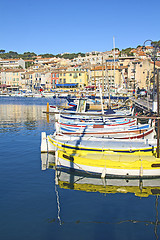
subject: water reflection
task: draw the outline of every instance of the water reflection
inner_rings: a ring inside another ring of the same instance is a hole
[[[57,185],[61,188],[66,189],[78,190],[88,192],[98,192],[104,194],[127,193],[133,193],[135,196],[140,197],[147,197],[151,195],[154,195],[159,196],[160,194],[160,178],[146,179],[122,179],[118,178],[118,179],[112,177],[108,178],[105,178],[97,177],[93,175],[89,176],[88,174],[83,173],[79,173],[73,170],[67,169],[58,169],[57,171],[55,164],[55,154],[47,153],[42,153],[41,156],[41,169],[44,170],[51,168],[56,170],[55,175],[55,181]]]
[[[131,193],[138,197],[149,197],[147,196],[152,195],[159,196],[160,194],[160,179],[149,179],[151,180],[146,179],[142,180],[136,179],[132,180],[120,179],[113,179],[111,178],[105,179],[90,177],[82,175],[76,175],[76,174],[72,172],[68,172],[56,171],[56,182],[58,182],[59,187],[65,189],[70,189],[88,192],[97,192],[107,195],[105,194],[127,193]]]
[[[60,224],[71,223],[69,224],[77,223],[81,224],[85,223],[96,224],[94,223],[111,225],[117,224],[125,224],[129,223],[134,224],[143,224],[146,226],[154,226],[154,231],[155,239],[158,239],[158,226],[160,222],[158,218],[158,204],[160,192],[160,178],[154,179],[123,179],[109,178],[103,179],[99,177],[94,177],[83,174],[78,174],[77,172],[69,170],[56,170],[55,163],[55,156],[51,154],[46,154],[42,153],[41,156],[42,170],[50,169],[54,169],[55,173],[55,192],[57,200],[57,218]],[[141,200],[150,196],[154,197],[154,201],[153,212],[153,216],[155,216],[155,220],[140,220],[137,213],[137,218],[131,219],[124,219],[120,221],[116,221],[112,222],[108,221],[89,221],[77,220],[73,222],[62,221],[61,216],[61,208],[63,209],[63,203],[65,202],[61,203],[60,193],[60,189],[70,190],[83,192],[90,193],[99,193],[103,195],[103,196],[107,198],[107,195],[124,194],[131,194],[133,198],[134,196],[137,197]],[[54,222],[51,219],[50,222]]]
[[[54,121],[54,117],[50,116],[48,120],[48,117],[42,112],[47,110],[45,105],[9,105],[5,104],[7,105],[0,105],[0,113],[1,111],[0,118],[0,133],[9,132],[18,132],[22,130],[27,130],[31,131],[37,129],[38,127],[42,128],[47,126],[49,123],[53,125]]]
[[[55,155],[51,153],[42,153],[41,156],[41,170],[45,170],[50,168],[51,169],[55,169]]]

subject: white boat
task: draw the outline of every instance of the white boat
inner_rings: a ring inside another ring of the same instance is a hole
[[[74,120],[87,120],[92,118],[93,120],[97,118],[97,117],[100,118],[104,119],[104,116],[103,118],[101,117],[102,113],[105,114],[107,119],[107,115],[111,117],[116,117],[114,116],[119,115],[123,117],[125,115],[129,116],[133,115],[134,109],[130,108],[129,110],[123,109],[124,110],[119,110],[107,109],[103,111],[103,109],[99,110],[89,110],[87,106],[87,102],[86,99],[80,99],[79,98],[78,103],[76,106],[68,107],[67,106],[63,108],[61,106],[60,108],[56,106],[49,106],[49,112],[55,112],[57,116],[58,114],[58,119],[60,118]],[[80,114],[82,115],[77,115]],[[89,116],[87,115],[90,114]],[[96,116],[93,116],[94,115]]]
[[[113,154],[117,153],[118,154],[124,153],[128,153],[136,155],[142,154],[145,155],[152,155],[156,153],[157,144],[157,140],[155,139],[134,139],[130,141],[123,139],[125,140],[113,139],[104,138],[88,137],[75,137],[73,136],[69,137],[65,135],[58,134],[50,135],[46,136],[46,133],[43,133],[41,138],[42,142],[41,146],[41,152],[43,152],[43,134],[45,135],[44,139],[46,146],[47,152],[54,152],[58,149],[60,149],[72,153],[87,153],[85,152],[91,153],[91,152],[96,154],[97,153],[101,152]]]
[[[104,137],[121,139],[125,139],[142,138],[149,138],[153,139],[155,134],[154,131],[154,127],[150,127],[150,125],[148,124],[139,125],[131,126],[124,126],[126,125],[120,126],[110,126],[100,125],[96,125],[93,127],[87,126],[83,128],[68,127],[64,126],[62,127],[57,121],[56,124],[56,131],[61,133],[63,134],[77,136],[89,136]]]
[[[61,127],[76,128],[85,128],[87,126],[89,128],[93,128],[97,125],[102,128],[104,128],[106,126],[115,126],[113,127],[120,126],[131,126],[136,125],[137,121],[136,119],[132,119],[126,118],[128,119],[121,118],[119,119],[115,119],[109,120],[111,119],[105,119],[104,121],[99,119],[98,120],[86,121],[61,121],[60,119],[59,123]]]

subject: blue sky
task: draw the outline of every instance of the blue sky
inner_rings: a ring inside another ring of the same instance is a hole
[[[105,0],[83,0],[79,1],[65,0],[29,0],[25,1],[17,0],[1,0],[1,12],[0,17],[1,21],[0,36],[0,48],[7,51],[14,51],[21,53],[29,51],[37,54],[46,53],[56,54],[66,52],[75,53],[79,52],[102,51],[111,50],[113,47],[113,35],[115,38],[115,44],[120,50],[129,47],[137,47],[137,45],[143,45],[144,41],[148,39],[155,41],[160,40],[160,17],[159,13],[160,9],[160,0],[148,1],[137,0],[131,1],[123,0],[119,1]]]

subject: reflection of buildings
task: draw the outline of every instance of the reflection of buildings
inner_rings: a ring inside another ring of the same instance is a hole
[[[14,105],[10,104],[12,105],[0,105],[0,110],[2,114],[0,116],[0,120],[9,120],[15,122],[15,121],[18,122],[24,120],[35,121],[35,120],[44,118],[42,111],[45,110],[46,106],[28,105]]]
[[[0,105],[0,113],[1,111],[0,118],[1,127],[3,124],[3,131],[9,131],[13,130],[16,131],[20,131],[20,130],[22,126],[31,130],[32,130],[41,125],[43,120],[43,125],[46,124],[47,124],[46,119],[46,114],[45,114],[42,112],[46,110],[46,106],[44,105],[15,105],[9,104],[11,105],[7,105],[3,104],[5,105]]]

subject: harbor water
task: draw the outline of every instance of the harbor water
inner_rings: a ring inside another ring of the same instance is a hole
[[[0,171],[0,240],[7,240],[76,240],[103,240],[107,239],[114,240],[132,240],[139,239],[152,240],[160,238],[159,212],[160,212],[160,179],[154,179],[143,181],[135,180],[99,179],[83,176],[76,176],[72,173],[56,172],[54,168],[54,155],[41,155],[40,149],[41,141],[41,132],[53,133],[54,129],[54,116],[47,117],[45,113],[47,102],[51,104],[61,104],[64,100],[41,98],[5,97],[0,97]],[[45,163],[45,156],[47,160]]]

